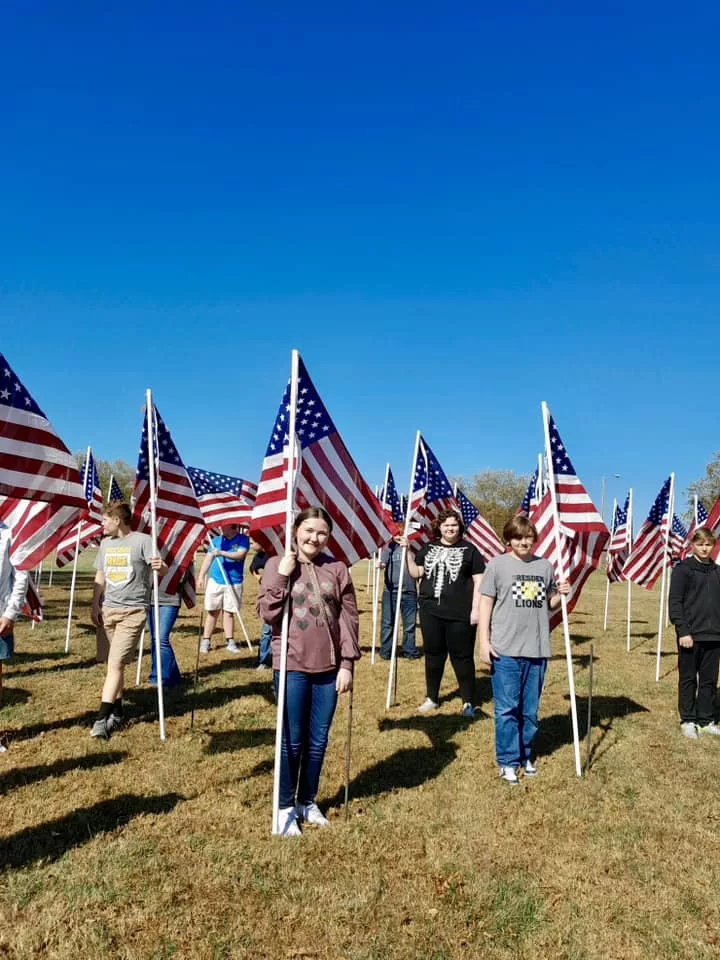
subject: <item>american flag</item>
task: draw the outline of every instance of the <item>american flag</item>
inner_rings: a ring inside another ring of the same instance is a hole
[[[153,403],[153,430],[156,479],[156,510],[158,530],[158,548],[170,568],[161,582],[161,589],[168,593],[175,593],[179,587],[186,569],[192,562],[196,551],[206,536],[205,522],[190,479],[168,429]],[[146,532],[150,531],[150,490],[148,448],[148,424],[146,411],[133,494],[133,521],[136,529]]]
[[[386,521],[391,521],[397,524],[403,524],[405,516],[402,508],[400,496],[398,494],[391,469],[388,464],[386,479],[380,492],[379,499],[386,513]]]
[[[200,508],[208,527],[215,528],[228,523],[238,523],[244,526],[248,525],[257,494],[257,485],[249,481],[239,478],[216,473],[189,466],[187,470],[198,500]]]
[[[21,499],[0,497],[0,517],[12,532],[10,556],[15,567],[20,570],[32,570],[38,567],[41,561],[50,554],[76,524],[83,513],[74,507]],[[87,516],[87,503],[84,516]]]
[[[369,556],[392,537],[392,531],[387,528],[379,500],[359,472],[318,394],[302,361],[298,358],[298,395],[296,421],[296,446],[292,460],[297,459],[294,493],[294,508],[301,510],[309,506],[321,505],[333,518],[333,530],[327,550],[337,559],[349,565]],[[284,542],[290,403],[290,385],[288,383],[274,424],[265,457],[249,532],[270,553],[284,553]]]
[[[0,494],[5,498],[0,506],[0,520],[12,512],[19,501],[42,501],[57,506],[73,507],[83,512],[86,508],[80,476],[74,457],[55,432],[45,415],[0,353]]]
[[[540,498],[538,488],[538,470],[537,466],[534,472],[530,479],[520,506],[517,511],[517,514],[529,515],[533,505],[537,504]]]
[[[624,578],[649,590],[653,587],[664,566],[665,540],[668,520],[671,483],[669,476],[663,485],[640,530],[623,568]]]
[[[630,497],[628,492],[624,507],[621,507],[619,503],[616,504],[612,521],[610,542],[608,548],[606,572],[609,582],[618,582],[624,580],[623,567],[629,553],[630,533],[628,526],[628,518]]]
[[[688,532],[684,525],[674,513],[673,516],[668,545],[669,554],[672,561],[676,561],[682,559],[683,552],[688,536]]]
[[[553,565],[558,578],[565,577],[571,586],[567,599],[567,611],[572,611],[589,576],[597,567],[610,534],[573,467],[552,417],[548,414],[550,448],[548,455],[552,462],[555,492],[560,528],[561,553],[558,557],[554,526],[551,490],[549,485],[539,503],[530,510],[529,518],[538,529],[538,539],[534,553],[549,560]],[[559,607],[550,617],[551,629],[562,621],[562,611]]]
[[[444,510],[458,510],[458,504],[452,488],[446,475],[431,449],[420,435],[413,479],[410,506],[411,516],[415,521],[415,526],[423,542],[429,538],[432,521]]]
[[[691,544],[692,538],[699,527],[707,526],[708,522],[708,513],[702,501],[697,498],[695,510],[693,512],[693,518],[680,554],[681,559],[685,559],[692,554],[692,546]]]
[[[92,452],[89,450],[83,465],[82,473],[83,485],[88,507],[88,517],[73,527],[56,547],[56,565],[61,568],[74,559],[76,549],[78,529],[80,529],[79,553],[89,546],[99,543],[103,532],[102,522],[103,500],[96,464]]]
[[[464,493],[458,489],[455,495],[465,527],[464,538],[478,549],[485,561],[505,553],[505,547],[487,520],[484,519],[480,512]]]
[[[108,503],[121,502],[125,500],[125,498],[114,476],[111,475],[108,493]]]

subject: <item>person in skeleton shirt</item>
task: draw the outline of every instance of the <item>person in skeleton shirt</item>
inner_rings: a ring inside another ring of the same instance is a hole
[[[463,539],[464,526],[461,516],[454,510],[440,511],[432,525],[432,541],[421,548],[414,559],[407,551],[407,565],[410,576],[421,581],[419,594],[420,618],[424,649],[427,698],[419,708],[419,713],[429,713],[439,708],[439,693],[446,660],[449,654],[463,701],[462,714],[471,720],[475,714],[475,673],[474,652],[476,627],[479,615],[480,586],[485,566],[482,556],[474,546]]]

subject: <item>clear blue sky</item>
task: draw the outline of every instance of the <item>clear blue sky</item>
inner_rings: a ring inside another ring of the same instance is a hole
[[[578,472],[599,503],[600,476],[621,473],[607,497],[636,488],[636,516],[644,515],[667,473],[675,469],[682,491],[720,447],[715,374],[720,293],[720,74],[717,55],[720,15],[716,4],[604,3],[585,15],[577,2],[345,4],[72,2],[5,1],[0,10],[0,347],[72,450],[92,444],[100,458],[136,461],[144,390],[149,385],[186,463],[256,479],[289,367],[289,350],[296,346],[350,449],[371,484],[381,481],[386,458],[406,488],[415,429],[421,429],[449,474],[468,475],[490,468],[530,472],[542,441],[540,400],[547,399]]]

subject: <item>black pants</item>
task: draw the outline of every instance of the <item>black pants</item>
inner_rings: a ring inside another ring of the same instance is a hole
[[[427,696],[435,702],[439,703],[439,691],[446,660],[449,654],[459,687],[462,701],[474,704],[475,688],[475,675],[474,652],[476,628],[465,621],[452,621],[438,618],[420,609],[420,623],[423,636]]]
[[[678,669],[679,673],[678,696],[678,704],[681,722],[695,722],[702,726],[714,721],[714,703],[720,664],[720,641],[716,642],[695,642],[691,648],[685,648],[678,645]]]

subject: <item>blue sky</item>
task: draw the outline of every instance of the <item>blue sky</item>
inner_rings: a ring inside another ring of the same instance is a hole
[[[682,491],[720,447],[713,376],[720,284],[718,8],[712,4],[605,4],[595,13],[579,13],[577,3],[315,4],[17,2],[8,0],[0,12],[0,106],[4,127],[0,155],[0,347],[72,450],[92,445],[102,458],[136,461],[144,390],[149,387],[186,463],[256,479],[295,346],[368,481],[380,483],[389,458],[401,489],[407,485],[415,429],[421,429],[449,475],[471,475],[487,468],[530,472],[543,439],[539,401],[547,399],[579,474],[599,503],[600,477],[620,473],[607,498],[635,486],[637,516],[644,515],[668,472],[675,470]]]

